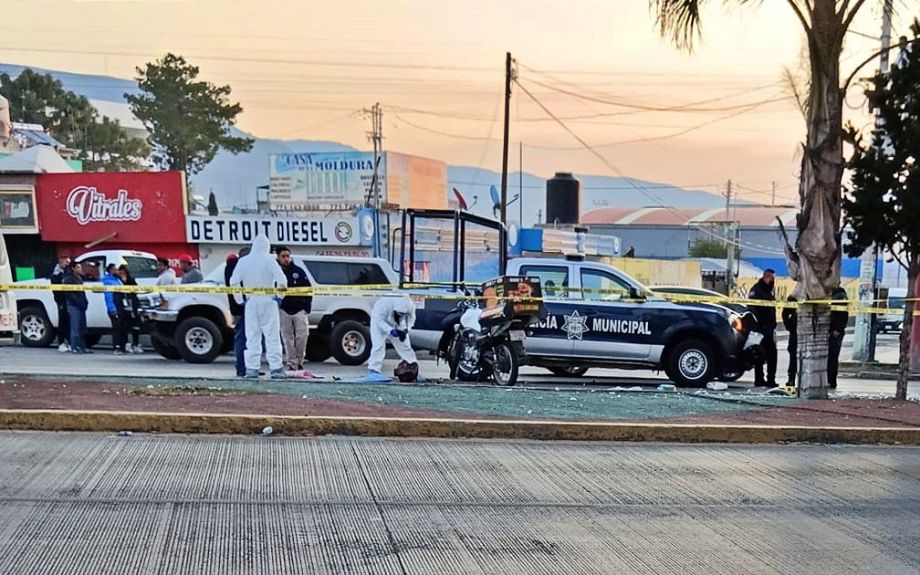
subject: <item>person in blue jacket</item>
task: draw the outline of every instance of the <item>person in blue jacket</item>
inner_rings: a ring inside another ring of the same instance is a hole
[[[115,356],[125,353],[127,335],[124,328],[124,294],[106,291],[105,294],[105,299],[107,310],[112,326],[112,333],[114,352]],[[106,274],[103,278],[103,285],[108,286],[120,286],[124,285],[117,273],[117,265],[111,262],[106,269]]]

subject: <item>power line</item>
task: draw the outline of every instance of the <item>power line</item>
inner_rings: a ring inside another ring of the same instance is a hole
[[[776,83],[746,90],[739,94],[731,94],[678,105],[651,105],[639,103],[633,103],[622,100],[612,99],[612,97],[599,97],[577,92],[533,79],[528,79],[529,82],[553,91],[585,100],[639,111],[652,112],[725,112],[747,107],[756,104],[764,104],[791,100],[791,96],[776,97],[760,101],[715,108],[703,108],[699,106],[736,97],[742,94],[777,86]],[[526,70],[531,68],[522,65]]]
[[[304,59],[263,58],[247,57],[213,56],[196,54],[194,58],[199,60],[298,65],[325,67],[376,68],[384,68],[406,70],[432,70],[455,71],[484,72],[495,72],[492,68],[465,66],[399,63],[385,62],[363,63],[343,61]],[[149,52],[129,52],[125,51],[113,52],[98,50],[59,49],[6,46],[0,46],[0,51],[17,52],[27,52],[108,56],[125,56],[145,58],[150,57],[159,57],[163,54]]]
[[[627,182],[632,188],[641,193],[654,202],[658,206],[677,213],[676,207],[665,205],[661,199],[637,184],[614,165],[604,156],[596,150],[563,122],[525,87],[519,81],[515,80],[515,84],[549,116],[584,147],[588,151],[597,158],[612,171]],[[720,238],[730,244],[769,253],[785,255],[785,252],[777,250],[768,246],[762,246],[755,244]],[[714,237],[719,237],[711,231],[704,229],[701,225],[690,225]]]

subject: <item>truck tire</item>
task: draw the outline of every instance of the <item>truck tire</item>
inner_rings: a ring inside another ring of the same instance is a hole
[[[306,359],[310,362],[314,362],[318,363],[323,362],[332,356],[332,352],[330,348],[329,340],[325,337],[312,334],[308,340],[306,352]]]
[[[711,346],[704,341],[697,339],[689,339],[679,342],[671,348],[665,361],[665,371],[669,379],[678,387],[703,387],[712,380],[716,372],[716,358]]]
[[[153,336],[151,339],[154,350],[165,359],[172,360],[178,360],[183,359],[177,348],[173,345],[171,345]]]
[[[224,341],[223,335],[217,325],[209,319],[202,317],[189,317],[181,322],[176,329],[175,340],[176,348],[183,359],[190,363],[211,363],[222,353]]]
[[[368,326],[354,320],[346,320],[338,323],[333,327],[330,337],[330,349],[336,360],[343,365],[354,366],[360,365],[366,362],[371,352],[371,340]]]
[[[40,306],[32,306],[24,307],[20,313],[20,324],[21,344],[27,347],[46,347],[52,343],[56,334],[56,330],[52,325],[44,309]]]

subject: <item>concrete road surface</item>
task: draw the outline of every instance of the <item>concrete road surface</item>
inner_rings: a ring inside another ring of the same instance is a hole
[[[6,575],[75,574],[155,574],[456,573],[779,574],[920,573],[920,449],[784,445],[766,447],[548,443],[489,441],[424,441],[329,438],[114,436],[92,434],[1,433],[0,446],[0,572]]]
[[[154,353],[114,356],[102,346],[97,346],[94,355],[78,356],[60,353],[54,348],[35,349],[16,346],[0,346],[0,377],[7,374],[105,376],[115,378],[135,376],[183,379],[234,379],[233,359],[229,355],[219,358],[215,363],[203,365],[167,360]],[[570,383],[597,383],[603,385],[628,387],[638,385],[653,387],[669,381],[664,374],[648,370],[627,370],[591,369],[585,378],[566,380]],[[842,394],[894,397],[896,385],[894,381],[853,379],[841,376],[838,391]],[[343,366],[332,360],[322,363],[307,364],[309,369],[323,376],[359,377],[367,373],[366,366]],[[546,369],[525,366],[521,371],[521,384],[556,384],[561,379],[550,375]],[[450,373],[446,365],[421,356],[420,371],[426,377],[447,379]],[[786,380],[786,354],[781,354],[778,381],[783,384]],[[753,372],[748,372],[737,383],[743,387],[749,387],[753,382]],[[912,398],[920,398],[920,382],[913,382],[908,390]],[[397,363],[398,359],[387,359],[383,371],[390,373]]]

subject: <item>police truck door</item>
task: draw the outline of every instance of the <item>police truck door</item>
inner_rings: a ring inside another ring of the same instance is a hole
[[[575,306],[571,300],[570,288],[571,265],[554,263],[545,265],[523,265],[519,271],[520,276],[539,276],[547,314],[545,319],[527,329],[527,338],[525,342],[525,352],[537,355],[568,355],[573,354],[574,336],[564,328],[566,316],[573,313]]]
[[[575,342],[575,355],[585,357],[615,357],[625,359],[646,359],[650,352],[651,321],[641,302],[629,300],[632,295],[629,284],[626,280],[606,271],[587,267],[579,267],[578,274],[581,290],[576,294],[582,302],[579,307],[584,332]]]

